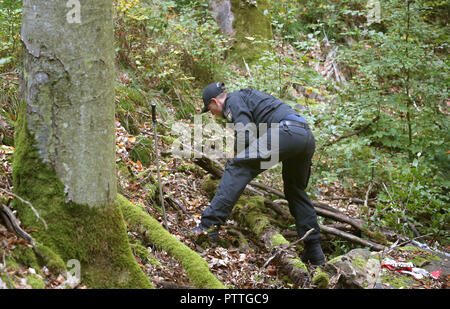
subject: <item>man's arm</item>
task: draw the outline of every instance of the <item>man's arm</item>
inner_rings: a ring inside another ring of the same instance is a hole
[[[235,139],[234,147],[234,151],[239,153],[249,146],[249,142],[258,136],[257,135],[256,126],[253,120],[252,115],[243,99],[238,95],[234,95],[228,99],[223,113],[228,122],[234,123]]]

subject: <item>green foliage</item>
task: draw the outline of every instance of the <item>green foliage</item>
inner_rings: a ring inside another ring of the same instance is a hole
[[[326,88],[328,84],[317,72],[307,66],[311,59],[302,54],[294,52],[288,52],[281,54],[275,50],[279,42],[273,40],[269,42],[272,46],[271,50],[266,50],[261,57],[250,65],[246,76],[238,72],[230,71],[225,79],[225,83],[230,91],[249,87],[274,95],[294,107],[298,104],[307,105],[309,103],[302,98],[294,95],[292,85],[297,84],[306,87],[313,87]],[[248,75],[251,75],[250,79]]]
[[[122,66],[132,69],[142,81],[140,87],[146,92],[150,90],[159,90],[168,95],[168,101],[177,107],[175,117],[180,118],[189,118],[196,113],[193,97],[197,95],[192,93],[193,85],[203,85],[213,81],[222,69],[223,59],[228,49],[228,39],[221,35],[219,29],[209,11],[205,9],[208,1],[136,1],[116,1],[116,8],[118,12],[116,19],[117,54]]]
[[[346,193],[363,198],[371,183],[370,198],[377,198],[377,208],[368,210],[366,216],[375,226],[389,226],[412,237],[407,221],[413,222],[421,234],[433,233],[435,238],[448,239],[448,196],[450,162],[448,151],[449,140],[448,101],[448,36],[449,2],[440,0],[381,0],[381,21],[370,23],[368,1],[360,0],[270,1],[270,7],[262,13],[272,21],[273,40],[253,39],[251,45],[269,47],[250,63],[248,70],[238,68],[230,56],[232,39],[222,35],[208,7],[208,1],[116,0],[115,33],[118,70],[129,77],[119,75],[116,90],[117,116],[131,133],[138,135],[142,115],[150,113],[149,104],[158,103],[158,115],[162,118],[191,119],[201,106],[200,93],[204,85],[215,80],[223,80],[229,90],[252,87],[274,95],[294,107],[304,106],[302,113],[313,128],[317,144],[310,187],[313,194],[320,195],[324,187],[342,184]],[[0,73],[12,71],[18,62],[20,53],[20,25],[21,1],[5,0],[0,3]],[[313,67],[323,62],[313,54],[326,38],[334,46],[339,47],[337,60],[348,82],[339,84],[324,79]],[[8,75],[0,75],[0,113],[13,124],[16,117],[17,82]],[[293,83],[331,99],[329,103],[324,104],[304,98],[292,89]],[[338,138],[366,126],[360,133],[333,143]],[[345,242],[341,250],[348,249]]]
[[[398,231],[411,236],[415,236],[408,229],[408,222],[414,222],[417,228],[431,234],[436,238],[448,239],[448,232],[445,228],[448,224],[450,220],[450,216],[448,208],[450,200],[448,196],[442,193],[448,185],[448,180],[446,183],[440,179],[439,175],[432,176],[434,167],[421,158],[419,154],[412,164],[404,163],[396,167],[387,161],[385,168],[389,174],[387,180],[390,185],[389,187],[383,185],[384,190],[380,192],[377,207],[373,219],[379,216],[384,219],[376,223],[383,225],[388,225],[396,227]]]
[[[20,39],[20,24],[22,8],[22,2],[15,0],[4,0],[0,2],[0,115],[9,121],[10,125],[13,126],[16,118],[17,118],[17,107],[19,103],[17,92],[18,87],[17,76],[14,70],[20,61],[21,48]]]
[[[403,233],[413,236],[407,222],[413,222],[421,234],[432,233],[443,240],[448,236],[444,227],[448,222],[448,184],[449,158],[448,151],[449,135],[448,108],[445,103],[448,96],[448,36],[442,23],[448,15],[448,3],[440,1],[381,1],[381,20],[374,22],[368,19],[369,8],[368,1],[273,1],[271,15],[276,33],[284,44],[289,43],[297,49],[293,54],[305,53],[302,60],[310,55],[326,36],[330,43],[339,46],[337,62],[346,74],[347,83],[336,86],[332,105],[309,105],[308,120],[313,127],[318,146],[311,182],[314,194],[321,194],[321,188],[340,183],[349,194],[364,197],[368,186],[372,182],[371,197],[378,197],[379,203],[375,211],[369,211],[368,216],[372,222],[381,226],[389,225]],[[267,83],[254,79],[256,85],[282,97],[279,80],[273,69]],[[297,59],[291,69],[281,64],[281,75],[291,75],[296,71],[305,79],[305,68],[311,61],[301,61]],[[317,78],[309,77],[303,85],[322,89],[331,87]],[[259,72],[269,73],[277,58],[282,59],[278,51]],[[361,133],[335,143],[331,141],[367,126]]]
[[[7,72],[16,66],[16,65],[20,60],[20,34],[19,36],[22,7],[22,1],[14,0],[2,0],[0,3],[0,73]]]

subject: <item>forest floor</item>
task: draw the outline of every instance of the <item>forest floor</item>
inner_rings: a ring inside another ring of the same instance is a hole
[[[260,241],[249,236],[246,230],[230,219],[220,232],[220,237],[230,245],[226,248],[220,246],[212,247],[200,247],[189,235],[189,231],[198,225],[203,210],[209,204],[209,200],[202,188],[202,183],[209,175],[190,160],[182,160],[174,158],[170,155],[171,145],[165,140],[159,139],[159,150],[162,155],[160,159],[164,195],[169,196],[185,208],[186,214],[180,209],[165,203],[166,214],[170,233],[183,243],[201,255],[208,263],[211,271],[224,285],[239,289],[269,289],[296,288],[274,260],[264,267],[273,254],[261,246]],[[124,163],[117,171],[120,193],[134,203],[144,205],[148,213],[163,224],[163,215],[158,205],[159,198],[155,194],[156,186],[151,184],[151,175],[156,178],[156,166],[153,160],[148,167],[139,162],[131,161],[129,152],[139,141],[122,127],[116,119],[116,148],[117,152],[116,163]],[[152,247],[146,247],[149,252],[160,264],[151,263],[136,255],[138,263],[156,288],[190,288],[189,281],[181,264],[165,252]],[[17,288],[32,288],[25,278],[37,271],[29,267],[9,268],[4,259],[17,247],[25,242],[0,224],[0,243],[3,250],[2,270],[7,272]],[[0,145],[0,162],[2,173],[0,173],[0,187],[5,190],[12,191],[12,172],[11,159],[14,151],[14,147]],[[323,189],[324,202],[353,217],[359,217],[358,205],[336,200],[326,200],[326,197],[344,196],[342,188],[337,183],[335,187]],[[440,289],[449,287],[449,278],[447,274],[434,282],[417,280],[411,284],[410,288]],[[45,267],[41,270],[45,277],[45,288],[60,288],[65,279],[62,275],[55,276]],[[238,230],[247,237],[249,250],[242,251],[238,246],[236,237],[229,229]],[[150,121],[141,124],[140,134],[153,140],[153,129]],[[275,181],[272,174],[265,178],[264,173],[258,180],[282,190],[282,181]],[[327,261],[340,254],[328,251],[336,246],[326,243],[333,241],[325,239],[323,245]],[[292,231],[284,236],[290,241],[296,241],[296,235]],[[401,261],[406,257],[391,255],[391,258]],[[139,236],[129,232],[131,241]],[[389,288],[390,284],[385,283],[383,288]],[[447,267],[449,262],[445,260]]]

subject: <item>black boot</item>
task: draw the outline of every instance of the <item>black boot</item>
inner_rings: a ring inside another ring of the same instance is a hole
[[[305,263],[309,263],[316,266],[323,265],[325,264],[325,258],[323,252],[321,248],[320,241],[311,241],[309,242],[305,242],[305,248],[301,257],[301,260]]]
[[[219,240],[218,229],[216,226],[206,227],[200,224],[200,225],[195,228],[191,230],[191,234],[196,238],[198,238],[200,235],[205,234],[208,236],[208,239],[214,242],[216,242]]]

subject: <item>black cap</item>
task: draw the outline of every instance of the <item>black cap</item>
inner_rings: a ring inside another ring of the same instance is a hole
[[[217,83],[212,83],[205,87],[202,94],[202,98],[204,103],[204,107],[200,113],[204,113],[208,111],[208,106],[211,100],[211,99],[216,97],[220,94],[225,91],[225,86],[223,82],[215,82]]]

